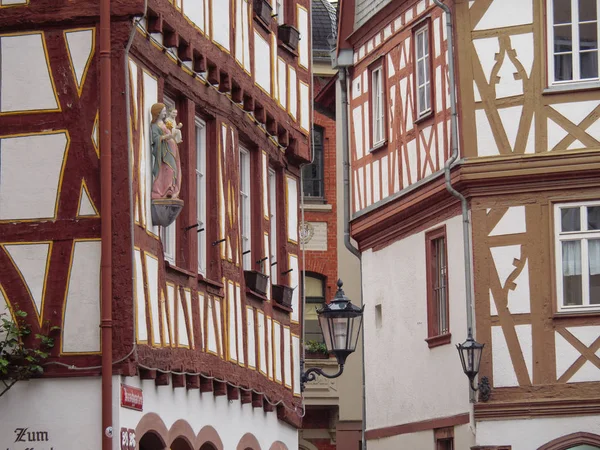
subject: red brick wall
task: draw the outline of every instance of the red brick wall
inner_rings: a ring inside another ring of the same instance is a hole
[[[320,274],[326,277],[327,284],[325,294],[326,299],[331,299],[335,294],[338,274],[337,269],[337,206],[336,197],[337,193],[336,172],[336,122],[332,119],[316,111],[314,111],[314,125],[323,128],[324,176],[324,193],[325,203],[333,208],[328,211],[305,211],[304,221],[309,222],[326,222],[328,231],[327,242],[327,251],[306,251],[306,270]]]

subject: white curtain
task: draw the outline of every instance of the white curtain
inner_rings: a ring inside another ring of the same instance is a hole
[[[562,241],[562,259],[563,275],[566,276],[581,275],[581,241]]]
[[[588,240],[588,249],[589,259],[590,275],[596,275],[600,274],[600,239],[594,239],[592,240]]]

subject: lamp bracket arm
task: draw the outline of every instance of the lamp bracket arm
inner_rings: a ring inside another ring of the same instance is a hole
[[[302,381],[303,383],[316,380],[317,374],[330,379],[337,378],[342,374],[344,369],[343,363],[340,367],[338,372],[334,374],[329,374],[325,373],[322,369],[318,368],[311,368],[302,374]]]

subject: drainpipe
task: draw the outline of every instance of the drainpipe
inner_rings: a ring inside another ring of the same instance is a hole
[[[102,363],[102,450],[111,450],[113,433],[112,422],[112,276],[112,218],[111,203],[112,199],[111,184],[112,178],[111,161],[111,109],[112,105],[111,96],[111,31],[110,0],[100,0],[100,33],[99,52],[100,74],[100,167],[101,189],[101,323]]]
[[[350,234],[350,184],[349,175],[350,171],[349,154],[349,130],[348,113],[349,105],[348,100],[347,77],[348,70],[346,66],[339,66],[339,74],[341,93],[341,105],[342,146],[343,176],[344,188],[343,192],[344,206],[344,243],[346,248],[355,256],[359,259],[360,265],[360,273],[362,278],[362,256],[359,250],[352,244]],[[361,353],[362,363],[362,417],[361,434],[362,450],[367,450],[367,440],[365,439],[366,425],[366,380],[365,357],[365,334],[363,325],[361,336],[361,341],[362,349]],[[360,303],[363,304],[363,286],[361,281]]]
[[[451,194],[459,199],[461,203],[463,226],[465,281],[466,303],[466,313],[468,337],[472,337],[473,333],[473,313],[471,267],[470,223],[467,199],[452,186],[450,170],[452,166],[457,160],[459,155],[458,142],[458,120],[456,102],[456,86],[454,64],[453,29],[452,20],[452,16],[450,8],[439,0],[433,0],[435,4],[441,8],[446,14],[447,39],[448,49],[449,82],[451,110],[451,146],[452,152],[450,157],[445,163],[444,168],[445,182],[446,188]],[[470,399],[474,402],[474,393],[470,388]]]
[[[349,251],[358,258],[361,259],[361,253],[353,245],[350,238],[350,189],[349,174],[350,170],[349,157],[349,143],[348,110],[349,106],[348,102],[347,79],[347,67],[340,67],[339,70],[341,89],[342,117],[342,142],[343,164],[344,201],[344,244]]]

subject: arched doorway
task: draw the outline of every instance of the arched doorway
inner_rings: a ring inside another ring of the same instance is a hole
[[[182,437],[178,437],[171,443],[170,450],[194,450],[193,446],[186,438]]]
[[[538,450],[600,450],[600,435],[584,432],[578,432],[558,438],[540,447]]]
[[[166,445],[162,439],[159,435],[152,431],[147,431],[142,437],[139,441],[139,450],[166,450]]]
[[[209,443],[206,443],[202,445],[199,450],[218,450],[213,444]]]

